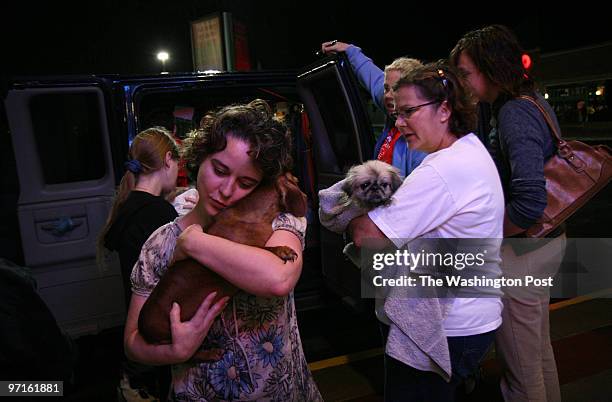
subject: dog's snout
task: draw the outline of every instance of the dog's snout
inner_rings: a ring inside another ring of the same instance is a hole
[[[372,183],[367,190],[367,192],[373,193],[376,192],[380,192],[383,190],[381,186],[376,183]]]

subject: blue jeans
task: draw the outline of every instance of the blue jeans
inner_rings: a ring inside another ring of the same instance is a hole
[[[384,359],[385,376],[384,385],[384,401],[389,402],[394,401],[413,402],[454,402],[456,388],[468,377],[473,374],[495,339],[495,331],[469,336],[447,337],[451,362],[452,374],[449,384],[438,373],[418,370],[403,363],[385,354]],[[389,326],[381,323],[381,330],[385,344],[389,331]]]

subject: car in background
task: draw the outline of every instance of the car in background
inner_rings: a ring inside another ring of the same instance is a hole
[[[3,218],[7,225],[0,241],[11,248],[12,257],[29,268],[37,282],[39,293],[62,328],[74,337],[91,334],[123,324],[126,311],[118,260],[114,254],[100,263],[96,261],[96,241],[108,215],[118,183],[122,177],[130,143],[139,131],[152,126],[164,126],[172,131],[179,140],[198,125],[199,119],[208,111],[227,104],[245,102],[258,98],[268,101],[279,118],[285,119],[293,135],[294,173],[308,197],[308,228],[303,273],[294,292],[298,309],[320,308],[323,293],[329,292],[356,306],[360,299],[360,274],[343,255],[344,238],[319,226],[317,192],[341,179],[350,167],[371,158],[374,142],[374,131],[370,117],[374,109],[358,86],[347,60],[342,54],[325,58],[299,71],[228,73],[217,72],[131,76],[112,75],[16,78],[10,81],[3,92],[6,121],[3,128],[4,143],[13,145],[2,150],[6,174],[18,177],[6,188],[2,201]],[[379,112],[375,117],[378,127],[384,117]]]

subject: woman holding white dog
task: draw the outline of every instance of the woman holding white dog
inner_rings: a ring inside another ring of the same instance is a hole
[[[422,164],[409,175],[394,195],[391,205],[374,209],[367,214],[352,220],[349,227],[356,245],[361,247],[367,239],[389,239],[398,249],[414,238],[501,239],[503,235],[504,202],[502,189],[494,163],[483,145],[472,131],[476,124],[476,109],[461,80],[451,68],[441,63],[432,63],[416,69],[400,80],[394,89],[396,124],[411,148],[429,153]],[[405,325],[419,312],[398,310],[389,298],[376,311],[387,333],[385,361],[385,401],[453,401],[456,387],[475,370],[493,341],[495,329],[500,326],[502,305],[499,297],[446,299],[439,303],[448,307],[439,322],[430,323],[423,317],[417,322],[425,327],[438,328],[433,337],[424,341],[432,345],[432,351],[423,354],[414,332],[416,328]],[[499,267],[499,259],[496,255],[491,261],[496,271]]]

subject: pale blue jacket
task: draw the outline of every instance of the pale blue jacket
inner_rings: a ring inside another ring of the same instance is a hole
[[[359,47],[351,45],[347,48],[346,53],[353,70],[362,86],[369,92],[376,106],[386,114],[386,110],[384,104],[384,71],[377,67],[370,58],[364,55]],[[394,148],[392,164],[400,170],[402,176],[407,176],[420,164],[427,154],[421,151],[410,149],[403,135],[397,141]],[[387,116],[384,129],[378,138],[374,150],[373,159],[377,158],[380,149],[389,131],[393,125],[393,121]]]

